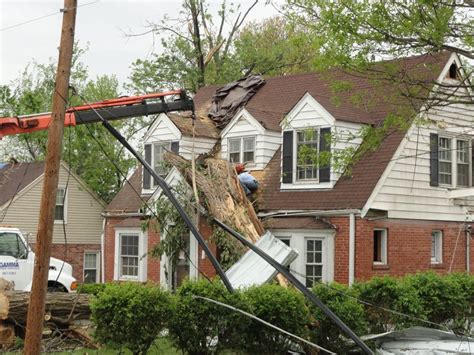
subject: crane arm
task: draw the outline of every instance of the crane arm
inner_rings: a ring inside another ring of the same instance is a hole
[[[85,105],[71,107],[66,110],[64,122],[64,126],[74,126],[80,124],[84,124],[100,122],[99,115],[105,119],[109,120],[115,120],[161,113],[165,113],[171,111],[192,111],[194,108],[194,103],[186,94],[185,90],[177,90],[167,92],[125,97],[102,101]],[[51,113],[43,113],[21,116],[0,118],[0,140],[3,136],[35,132],[48,129],[52,119]],[[178,96],[177,100],[165,102],[165,97]]]

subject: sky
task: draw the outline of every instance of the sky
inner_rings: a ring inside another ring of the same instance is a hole
[[[123,0],[119,1],[105,0],[78,0],[75,38],[82,48],[89,47],[81,61],[88,67],[90,78],[105,74],[115,74],[123,85],[130,73],[130,64],[138,58],[146,59],[154,52],[159,52],[159,41],[150,34],[132,37],[125,35],[131,33],[139,34],[146,31],[146,25],[152,22],[157,22],[166,15],[172,18],[177,16],[182,0]],[[64,5],[64,0],[0,0],[0,85],[6,85],[19,76],[23,69],[31,62],[48,63],[49,59],[57,60],[62,20],[62,15],[59,11]],[[276,10],[264,0],[260,0],[249,17],[252,21],[278,14]],[[247,8],[254,0],[233,0],[243,9]],[[208,0],[211,10],[216,10],[221,0]]]

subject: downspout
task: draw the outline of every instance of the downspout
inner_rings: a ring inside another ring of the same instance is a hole
[[[105,283],[105,257],[104,253],[105,247],[105,233],[106,219],[104,216],[103,221],[103,227],[101,237],[101,248],[100,252],[101,260],[101,283]]]
[[[466,229],[466,271],[469,275],[470,271],[470,242],[472,234],[472,226],[470,225],[468,225]]]
[[[356,214],[352,213],[349,216],[349,274],[349,278],[348,282],[350,287],[354,282],[355,278],[355,215]]]

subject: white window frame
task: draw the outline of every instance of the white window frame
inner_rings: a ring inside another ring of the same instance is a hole
[[[386,228],[374,228],[372,233],[373,243],[375,243],[375,232],[378,231],[382,232],[381,235],[381,251],[380,249],[381,256],[380,261],[377,261],[373,260],[373,265],[387,265],[388,263],[388,232]],[[373,259],[375,258],[375,255],[373,255]],[[374,247],[375,249],[375,244]]]
[[[322,127],[318,126],[319,127],[308,127],[299,129],[295,129],[293,135],[293,153],[294,151],[293,168],[294,173],[293,176],[293,183],[312,183],[319,182],[319,170],[318,166],[315,167],[316,171],[316,178],[308,179],[299,179],[298,168],[298,132],[304,132],[308,130],[312,130],[317,131],[317,139],[316,143],[317,147],[317,152],[319,155],[320,143],[320,131]]]
[[[147,281],[147,241],[148,239],[146,230],[144,233],[140,228],[116,228],[115,231],[114,274],[114,280],[124,280],[144,282]],[[121,255],[120,245],[122,235],[138,235],[138,241],[139,239],[138,248],[138,276],[121,276],[121,261],[120,263]]]
[[[68,189],[64,187],[58,187],[57,190],[63,190],[65,194],[63,205],[63,210],[64,224],[67,224],[67,220],[68,210],[67,205],[68,207]],[[56,216],[54,216],[54,224],[63,224],[63,220],[58,220],[57,221]],[[56,201],[55,204],[55,208],[56,210],[57,203]]]
[[[333,230],[297,230],[280,229],[276,230],[271,230],[274,236],[279,239],[289,240],[291,248],[296,249],[300,255],[290,264],[290,269],[295,271],[294,276],[306,286],[306,240],[322,240],[322,247],[323,253],[322,258],[323,266],[321,282],[332,282],[334,279],[335,238],[335,234]]]
[[[431,264],[441,264],[442,262],[443,240],[443,232],[440,230],[433,230],[431,234],[431,257],[430,255]]]
[[[451,152],[450,156],[451,170],[451,184],[447,184],[440,181],[439,186],[447,188],[467,188],[473,186],[472,179],[473,178],[472,173],[473,166],[472,161],[472,145],[473,143],[471,137],[463,136],[455,136],[444,133],[440,133],[438,137],[438,151],[440,139],[448,139],[450,142],[450,146]],[[458,164],[468,164],[468,185],[460,185],[458,182]],[[458,142],[461,141],[467,142],[467,163],[464,162],[459,162],[458,155]],[[441,160],[438,152],[438,174],[440,174],[440,165],[439,163],[444,161],[449,162],[446,160]]]
[[[161,176],[163,176],[163,174],[161,174],[157,171],[155,169],[156,165],[155,156],[155,148],[158,146],[162,146],[166,148],[164,149],[170,151],[171,149],[171,147],[172,141],[165,141],[163,142],[155,142],[151,143],[152,151],[152,155],[151,159],[153,170],[155,170],[155,172]],[[154,189],[157,186],[159,185],[155,184],[155,180],[152,176],[151,179],[151,185]],[[162,159],[161,162],[163,161]]]
[[[230,148],[231,146],[231,141],[239,141],[239,161],[233,163],[243,163],[249,165],[247,166],[252,166],[256,164],[256,136],[243,136],[241,137],[237,137],[227,138],[227,155],[228,161],[231,161],[230,156],[233,153],[238,153],[235,151],[231,152]],[[249,151],[245,151],[244,148],[244,140],[253,140],[253,160],[244,162],[244,153],[247,152],[251,152]]]
[[[101,267],[100,262],[101,258],[100,257],[100,251],[94,250],[96,251],[91,250],[93,251],[84,251],[83,262],[83,282],[85,282],[85,274],[86,270],[94,270],[90,268],[86,268],[86,255],[89,254],[95,254],[96,260],[96,278],[95,283],[99,283],[100,281],[100,272],[101,270],[100,265]]]

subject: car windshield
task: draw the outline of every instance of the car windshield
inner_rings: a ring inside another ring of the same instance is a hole
[[[17,233],[9,232],[0,232],[0,255],[11,256],[17,258],[21,258],[26,257],[27,253],[27,249],[23,241]]]

